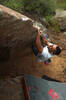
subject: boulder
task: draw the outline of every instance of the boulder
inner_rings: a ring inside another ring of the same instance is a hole
[[[57,17],[56,19],[60,28],[61,31],[66,31],[66,17]]]
[[[32,22],[33,20],[29,18],[28,17],[21,14],[8,8],[1,5],[0,6],[0,61],[5,61],[11,59],[9,58],[15,54],[11,55],[14,50],[16,51],[18,50],[16,49],[21,49],[21,51],[25,51],[23,50],[28,48],[26,47],[30,48],[33,42],[35,42],[37,34],[37,29],[33,27],[33,23]],[[15,52],[17,53],[19,52]]]
[[[55,31],[56,29],[56,32],[64,31],[62,32],[66,31],[66,17],[53,17],[49,22],[49,24],[52,28],[53,26]]]
[[[61,9],[57,9],[56,11],[56,15],[53,17],[56,18],[56,19],[61,31],[66,31],[66,10]]]

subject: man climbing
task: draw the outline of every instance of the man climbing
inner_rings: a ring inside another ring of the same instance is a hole
[[[61,49],[58,45],[54,44],[53,44],[49,42],[48,41],[44,36],[38,27],[38,33],[36,41],[36,46],[38,50],[37,57],[39,62],[45,62],[49,61],[50,63],[50,58],[51,58],[55,55],[59,55],[61,53]],[[44,48],[41,42],[41,40],[42,38],[42,42],[45,44]]]

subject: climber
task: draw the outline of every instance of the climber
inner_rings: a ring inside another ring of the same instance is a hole
[[[61,49],[58,45],[54,44],[53,44],[49,42],[48,41],[44,36],[38,27],[38,33],[36,41],[36,45],[39,52],[37,55],[38,61],[41,62],[47,61],[49,59],[50,61],[50,57],[51,58],[55,55],[59,55],[61,53]],[[40,38],[42,38],[43,43],[47,46],[44,47],[42,46]]]
[[[51,58],[55,55],[59,55],[61,53],[61,49],[58,45],[54,44],[53,44],[49,42],[48,41],[44,36],[40,30],[40,28],[38,28],[38,33],[36,41],[36,49],[34,46],[33,50],[35,53],[39,62],[50,63],[51,62],[50,58]],[[42,43],[43,42],[45,46],[42,45],[41,41],[42,39]]]

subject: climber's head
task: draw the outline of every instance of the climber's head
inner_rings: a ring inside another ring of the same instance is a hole
[[[57,45],[53,44],[55,45],[50,46],[51,52],[55,55],[59,55],[60,54],[62,49]]]
[[[61,48],[58,46],[57,46],[55,51],[55,55],[59,55],[61,52]]]

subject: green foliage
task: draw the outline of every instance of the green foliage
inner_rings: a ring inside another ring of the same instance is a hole
[[[64,0],[64,9],[66,9],[66,0]]]
[[[50,15],[54,10],[54,5],[53,0],[24,0],[24,4],[26,4],[24,6],[25,10],[33,13],[33,12],[39,14],[45,14],[43,15],[48,14],[45,12],[49,12]]]
[[[18,3],[18,0],[7,0],[9,1],[4,1],[3,4],[4,5],[8,7],[13,9],[22,13],[24,8],[24,0],[20,0]]]
[[[51,20],[52,16],[53,15],[47,15],[46,17],[46,21],[49,22]]]
[[[50,20],[49,24],[50,22],[50,27],[56,31],[57,33],[60,33],[60,28],[59,27],[56,19],[54,19]],[[58,34],[58,35],[59,35],[60,34]]]
[[[11,8],[21,13],[24,11],[27,11],[33,13],[40,14],[41,15],[42,14],[48,17],[46,18],[49,19],[50,19],[50,15],[55,11],[55,8],[60,8],[58,7],[65,9],[66,9],[66,0],[63,0],[63,2],[60,0],[58,4],[58,0],[1,0],[1,3],[6,6]]]
[[[56,2],[56,10],[57,8],[66,9],[66,0],[62,0],[58,1],[58,0]]]
[[[5,0],[7,1],[3,1],[3,4],[6,6],[18,11],[22,13],[22,11],[27,11],[33,13],[39,14],[42,15],[40,14],[46,15],[50,14],[49,15],[54,11],[54,1],[52,0]]]

